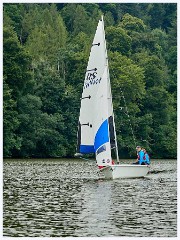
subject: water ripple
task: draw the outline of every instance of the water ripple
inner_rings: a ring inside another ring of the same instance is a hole
[[[17,237],[65,237],[69,236],[78,237],[126,236],[141,237],[176,237],[177,233],[177,187],[176,160],[170,160],[152,161],[152,166],[149,174],[144,179],[125,179],[109,181],[98,178],[97,170],[93,161],[85,161],[69,160],[4,160],[4,214],[3,218],[4,236]]]

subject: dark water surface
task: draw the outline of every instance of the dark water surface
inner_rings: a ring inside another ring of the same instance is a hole
[[[72,160],[35,160],[4,160],[4,204],[3,227],[3,235],[11,237],[63,237],[67,236],[76,237],[128,236],[132,237],[177,237],[177,160],[153,160],[151,166],[150,172],[145,178],[137,179],[99,180],[96,166],[94,161]],[[127,164],[128,160],[122,162]]]

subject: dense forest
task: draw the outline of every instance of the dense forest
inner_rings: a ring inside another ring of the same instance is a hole
[[[98,22],[102,14],[104,15],[106,37],[107,43],[113,99],[118,145],[120,157],[130,157],[135,156],[135,144],[144,146],[153,158],[176,158],[177,148],[177,5],[173,3],[107,3],[78,3],[37,4],[33,3],[20,4],[4,3],[3,8],[3,118],[4,157],[72,157],[76,151],[78,117],[79,117],[80,100],[89,53]]]

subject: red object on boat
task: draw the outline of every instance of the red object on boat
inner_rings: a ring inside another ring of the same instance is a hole
[[[99,169],[101,169],[105,167],[106,166],[98,166]]]

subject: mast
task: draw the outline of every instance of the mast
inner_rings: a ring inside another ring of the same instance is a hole
[[[106,59],[107,73],[109,85],[110,94],[110,98],[112,110],[113,124],[114,133],[115,141],[115,147],[116,153],[117,163],[119,164],[120,161],[119,160],[118,148],[117,141],[116,131],[115,127],[114,114],[113,110],[112,95],[111,91],[110,76],[109,71],[108,58],[106,45],[105,32],[104,27],[103,14],[101,18],[103,30],[104,36],[104,41],[105,51]]]

